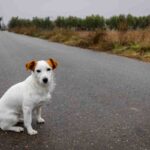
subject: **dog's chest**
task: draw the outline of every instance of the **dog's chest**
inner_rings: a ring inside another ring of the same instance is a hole
[[[38,91],[40,92],[32,93],[32,98],[34,99],[32,99],[35,107],[43,104],[46,102],[48,102],[51,98],[51,97],[50,93],[46,92]]]
[[[37,97],[37,101],[41,102],[48,101],[51,97],[49,93],[44,93],[46,94],[37,94],[37,95],[36,99]]]
[[[40,96],[40,102],[44,102],[50,100],[51,97],[49,93],[48,94]]]

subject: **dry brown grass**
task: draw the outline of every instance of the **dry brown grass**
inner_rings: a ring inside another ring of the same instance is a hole
[[[150,61],[150,28],[149,28],[142,30],[130,30],[125,32],[113,31],[109,31],[99,30],[91,32],[89,31],[75,31],[77,32],[67,29],[60,29],[56,28],[50,31],[51,30],[41,30],[34,27],[29,27],[31,28],[15,28],[10,30],[14,32],[32,36],[39,37],[45,39],[47,39],[51,41],[63,43],[69,45],[81,47],[86,48],[93,49],[97,51],[107,51],[115,54],[122,55],[128,57],[135,58],[147,61]]]
[[[24,34],[25,35],[34,36],[37,32],[38,31],[36,27],[32,26],[34,27],[28,27],[30,28],[23,27],[19,28],[17,27],[10,30],[11,31],[15,32],[16,33]]]

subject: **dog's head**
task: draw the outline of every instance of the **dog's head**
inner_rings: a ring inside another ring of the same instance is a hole
[[[56,68],[58,64],[54,59],[51,58],[45,61],[44,60],[38,61],[33,60],[26,63],[26,68],[27,70],[31,70],[33,75],[39,84],[45,85],[43,86],[49,85],[50,81],[51,83],[52,78],[53,70],[56,69]]]

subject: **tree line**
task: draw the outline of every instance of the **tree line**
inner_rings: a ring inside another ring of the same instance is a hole
[[[9,29],[17,27],[31,27],[35,26],[36,28],[50,30],[54,28],[54,27],[70,29],[81,30],[88,30],[103,29],[118,30],[122,30],[124,31],[130,29],[143,29],[150,26],[150,15],[146,16],[142,16],[136,17],[138,16],[133,16],[129,14],[130,15],[123,15],[113,16],[109,18],[104,18],[103,16],[95,15],[88,16],[84,18],[74,17],[75,16],[64,17],[60,16],[55,19],[56,20],[52,20],[48,17],[44,18],[33,17],[32,19],[24,19],[17,17],[12,17],[8,24]]]

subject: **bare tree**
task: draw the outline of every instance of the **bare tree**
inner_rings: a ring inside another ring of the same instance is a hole
[[[0,30],[2,26],[1,25],[2,19],[4,18],[0,17]]]

